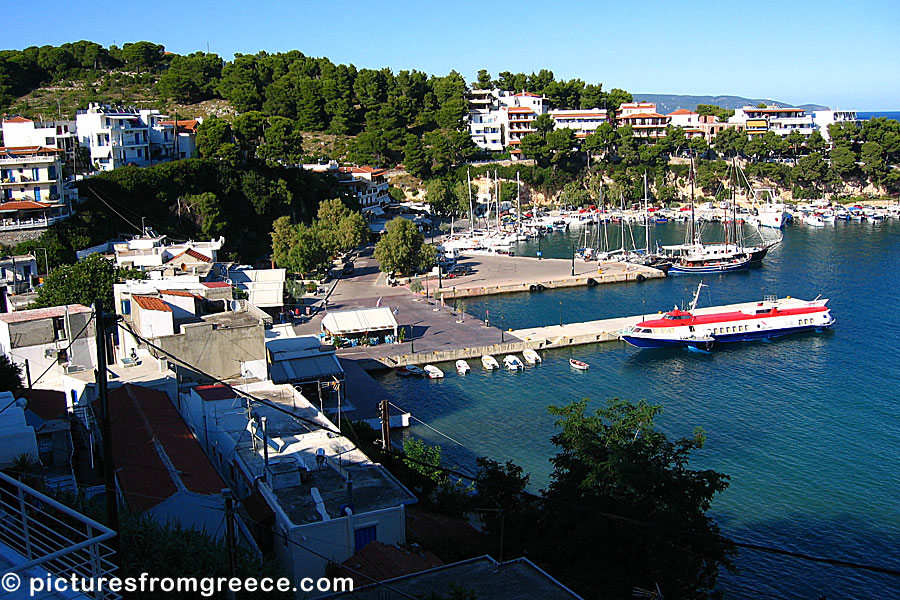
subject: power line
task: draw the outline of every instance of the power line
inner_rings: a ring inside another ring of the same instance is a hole
[[[81,335],[87,328],[94,318],[94,312],[92,312],[90,317],[82,328],[74,337],[66,348],[62,352],[68,353],[68,352]],[[30,383],[28,389],[32,389],[34,385],[56,365],[56,363],[51,363],[39,376]]]
[[[839,559],[820,557],[773,547],[734,540],[722,536],[718,537],[671,527],[584,507],[572,502],[553,498],[545,498],[534,493],[509,487],[449,468],[431,464],[411,457],[396,449],[388,455],[452,475],[462,479],[507,491],[517,492],[534,500],[554,503],[585,512],[594,514],[616,522],[637,526],[643,529],[653,529],[677,535],[685,535],[700,540],[731,544],[736,547],[814,562],[884,574],[900,577],[900,570]],[[140,340],[181,364],[207,377],[252,400],[291,416],[300,421],[337,435],[343,435],[342,433],[315,421],[299,416],[284,408],[239,389],[224,381],[207,373],[157,346],[135,333],[130,327],[119,322],[119,325]],[[705,558],[709,558],[690,549],[679,546],[670,540],[656,538],[680,549]]]

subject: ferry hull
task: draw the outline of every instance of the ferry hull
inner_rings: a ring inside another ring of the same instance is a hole
[[[641,336],[626,334],[621,336],[622,340],[638,348],[660,348],[683,347],[689,346],[708,350],[715,345],[724,343],[747,342],[784,336],[799,333],[830,328],[834,323],[833,318],[830,322],[820,325],[809,325],[769,330],[751,330],[730,334],[718,334],[709,339],[674,338],[670,339]]]

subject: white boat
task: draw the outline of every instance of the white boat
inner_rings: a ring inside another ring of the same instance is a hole
[[[499,364],[493,356],[489,355],[484,355],[481,359],[482,364],[485,369],[490,370],[499,369]]]
[[[520,359],[514,355],[508,355],[504,357],[504,364],[508,370],[524,370],[524,365]]]
[[[425,371],[421,368],[415,365],[406,365],[407,372],[411,375],[418,376],[425,376]]]
[[[542,358],[536,351],[532,349],[526,349],[522,352],[524,360],[529,364],[542,363]]]
[[[578,370],[582,370],[583,371],[589,369],[589,364],[585,362],[572,358],[570,358],[569,361],[570,366]]]
[[[463,375],[467,374],[470,370],[470,366],[468,364],[465,360],[460,359],[456,361],[455,365],[458,374]]]
[[[809,214],[804,216],[803,220],[805,224],[817,228],[825,227],[825,221],[820,215],[816,214]]]
[[[753,201],[758,213],[755,221],[761,226],[779,229],[783,228],[785,219],[786,207],[784,203],[780,201],[774,189],[767,188],[753,189]]]
[[[427,365],[423,368],[429,379],[441,379],[445,376],[442,370],[432,365]]]
[[[827,299],[804,301],[790,298],[780,299],[769,297],[761,302],[749,303],[738,310],[730,309],[699,315],[695,313],[697,302],[703,285],[701,282],[687,312],[676,308],[659,318],[649,319],[623,331],[620,338],[632,345],[641,348],[658,348],[680,346],[709,351],[716,343],[737,342],[771,338],[798,332],[823,329],[832,326],[835,321],[826,305]]]

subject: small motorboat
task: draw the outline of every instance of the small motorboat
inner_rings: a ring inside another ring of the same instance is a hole
[[[408,377],[412,374],[406,366],[401,366],[394,369],[395,374],[400,377]]]
[[[432,365],[427,365],[424,367],[424,371],[430,379],[441,379],[445,376],[442,370]]]
[[[522,352],[524,360],[528,363],[532,365],[538,363],[542,363],[542,358],[536,351],[532,349],[526,349]]]
[[[514,355],[508,355],[504,357],[504,364],[508,370],[524,370],[524,365],[520,359]]]
[[[489,355],[484,355],[481,359],[482,364],[485,369],[490,370],[499,369],[499,364],[493,356]]]
[[[570,366],[578,370],[586,370],[589,368],[589,364],[585,362],[572,358],[570,358],[569,361]]]
[[[421,368],[415,365],[407,365],[406,368],[410,375],[419,376],[425,376],[425,371]]]
[[[455,364],[457,373],[461,375],[465,375],[470,371],[470,367],[468,363],[464,360],[460,359],[461,360],[457,360]]]

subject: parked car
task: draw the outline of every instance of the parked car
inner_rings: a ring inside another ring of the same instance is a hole
[[[343,274],[346,275],[352,275],[355,271],[355,267],[353,263],[352,262],[348,262],[343,265]]]
[[[471,267],[464,265],[457,265],[447,273],[446,278],[453,278],[462,276],[467,275],[472,273]]]

